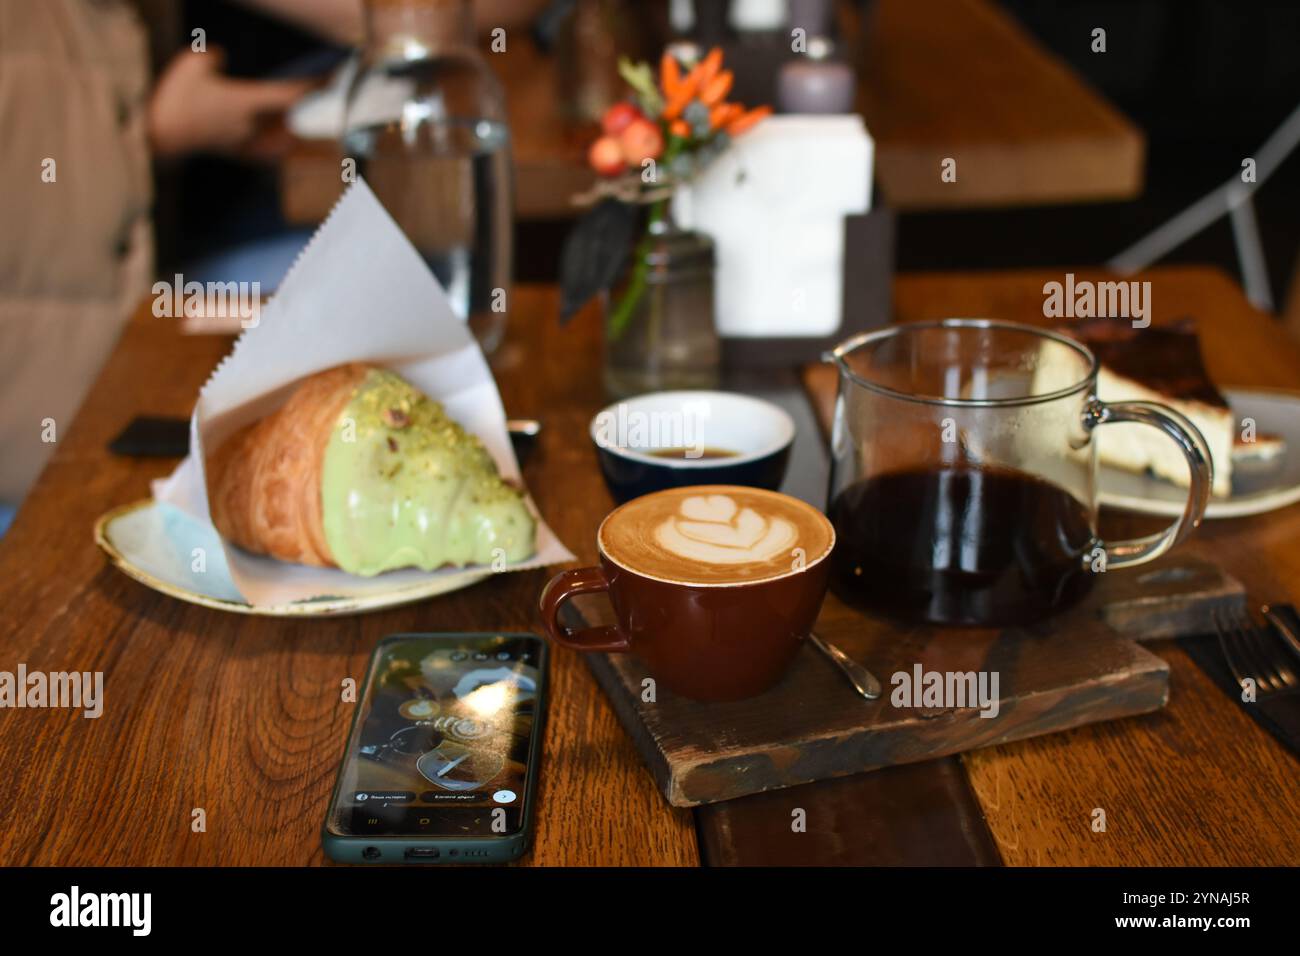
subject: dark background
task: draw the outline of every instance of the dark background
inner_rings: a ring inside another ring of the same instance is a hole
[[[1300,102],[1300,2],[1281,0],[1002,0],[1002,4],[1049,50],[1061,58],[1147,133],[1148,149],[1145,192],[1135,201],[1001,210],[905,214],[898,222],[897,266],[899,270],[1006,267],[1101,263],[1241,170],[1241,160],[1251,155]],[[273,173],[214,159],[194,159],[172,174],[175,217],[160,214],[160,266],[164,270],[229,243],[282,230]],[[207,29],[209,43],[225,47],[233,74],[252,76],[326,68],[343,54],[235,5],[185,0],[184,37],[195,24]],[[1300,238],[1300,156],[1292,156],[1256,195],[1256,209],[1276,304],[1281,308],[1290,289]],[[520,281],[554,280],[559,246],[569,223],[529,222],[517,226],[517,276]],[[1165,262],[1210,262],[1238,274],[1230,226],[1222,220],[1166,257]],[[1091,53],[1091,30],[1100,26],[1107,30],[1107,53]],[[213,194],[229,197],[215,221],[209,200]],[[935,29],[943,29],[942,1],[936,3]],[[201,230],[179,228],[180,223],[204,223]]]
[[[1137,201],[963,215],[903,217],[899,267],[942,268],[947,255],[963,266],[984,267],[1104,261],[1233,176],[1240,176],[1241,166],[1300,103],[1300,4],[1290,0],[1058,0],[1004,0],[1002,6],[1147,134],[1148,148],[1145,189]],[[1276,303],[1284,302],[1300,241],[1300,151],[1278,169],[1254,198]],[[1230,227],[1224,219],[1162,260],[1168,262],[1214,262],[1238,274]],[[1107,53],[1094,55],[1089,48],[1094,26],[1107,29]]]

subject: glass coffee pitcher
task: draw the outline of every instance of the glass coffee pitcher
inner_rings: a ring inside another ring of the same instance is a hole
[[[893,616],[946,624],[997,625],[1031,622],[1073,604],[1086,593],[1098,574],[1149,562],[1170,550],[1201,522],[1211,491],[1211,458],[1203,436],[1185,417],[1170,408],[1146,402],[1105,403],[1096,398],[1097,359],[1082,343],[1059,333],[1013,323],[976,318],[898,324],[847,340],[828,355],[840,368],[832,437],[832,467],[828,511],[839,539],[832,565],[832,587],[843,600]],[[1106,543],[1097,535],[1096,427],[1119,422],[1140,423],[1158,428],[1185,455],[1191,477],[1183,515],[1167,530],[1136,540]]]

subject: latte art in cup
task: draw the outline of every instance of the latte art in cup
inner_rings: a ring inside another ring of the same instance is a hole
[[[739,485],[700,485],[669,489],[635,498],[613,511],[596,531],[600,562],[593,566],[565,570],[554,576],[540,594],[538,608],[549,639],[582,652],[635,654],[648,673],[667,690],[700,701],[738,700],[758,694],[775,684],[788,669],[817,619],[827,587],[835,541],[834,526],[819,509],[780,493]],[[574,629],[562,621],[564,607],[572,598],[604,592],[613,612],[613,623]]]
[[[775,492],[735,486],[702,486],[667,490],[632,500],[612,513],[602,525],[597,539],[601,549],[612,561],[640,574],[667,581],[700,584],[736,584],[756,582],[795,573],[827,556],[834,542],[834,530],[820,511],[801,501]]]
[[[723,494],[691,495],[680,502],[677,514],[664,520],[655,530],[655,539],[661,548],[684,559],[710,564],[737,564],[767,561],[781,554],[789,554],[795,547],[797,535],[794,525],[781,517],[762,514],[750,507],[740,507],[731,496]]]

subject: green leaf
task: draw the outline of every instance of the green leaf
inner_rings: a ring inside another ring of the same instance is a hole
[[[613,286],[624,267],[634,240],[637,216],[634,207],[607,197],[580,218],[566,239],[562,248],[560,264],[561,322],[566,322],[594,295]]]
[[[636,246],[632,273],[621,297],[612,307],[607,320],[607,334],[610,341],[615,341],[624,333],[637,308],[648,289],[650,268],[646,260],[654,240],[649,227],[663,218],[667,209],[667,200],[659,200],[651,206],[646,231]]]
[[[643,110],[649,117],[657,116],[662,109],[663,101],[657,85],[652,67],[646,62],[635,63],[625,56],[620,56],[618,63],[619,74],[638,96]]]

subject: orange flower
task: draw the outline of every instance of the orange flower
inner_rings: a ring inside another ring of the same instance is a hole
[[[771,113],[772,109],[766,106],[747,111],[741,104],[725,102],[734,85],[733,71],[723,69],[723,50],[716,46],[689,71],[683,72],[681,64],[670,52],[665,51],[660,62],[660,84],[664,102],[660,115],[670,135],[690,140],[695,130],[683,119],[684,110],[697,98],[708,110],[710,130],[725,130],[733,136],[749,129]]]
[[[764,105],[751,110],[730,121],[726,129],[729,135],[736,136],[748,130],[773,112],[772,106]]]
[[[737,118],[745,112],[743,106],[733,103],[718,103],[710,112],[710,125],[712,129],[717,130],[726,127],[728,123]]]
[[[679,117],[684,109],[695,96],[698,88],[698,68],[689,73],[679,84],[673,94],[666,96],[666,101],[663,112],[663,118],[670,121]]]
[[[722,102],[730,91],[734,81],[734,77],[732,71],[724,70],[707,82],[702,84],[699,98],[707,106],[714,106]]]
[[[665,51],[661,60],[661,86],[666,100],[671,100],[681,86],[681,76],[680,65],[671,52]]]
[[[713,47],[696,68],[700,72],[699,82],[701,87],[707,86],[720,71],[723,59],[723,53],[720,47]]]

